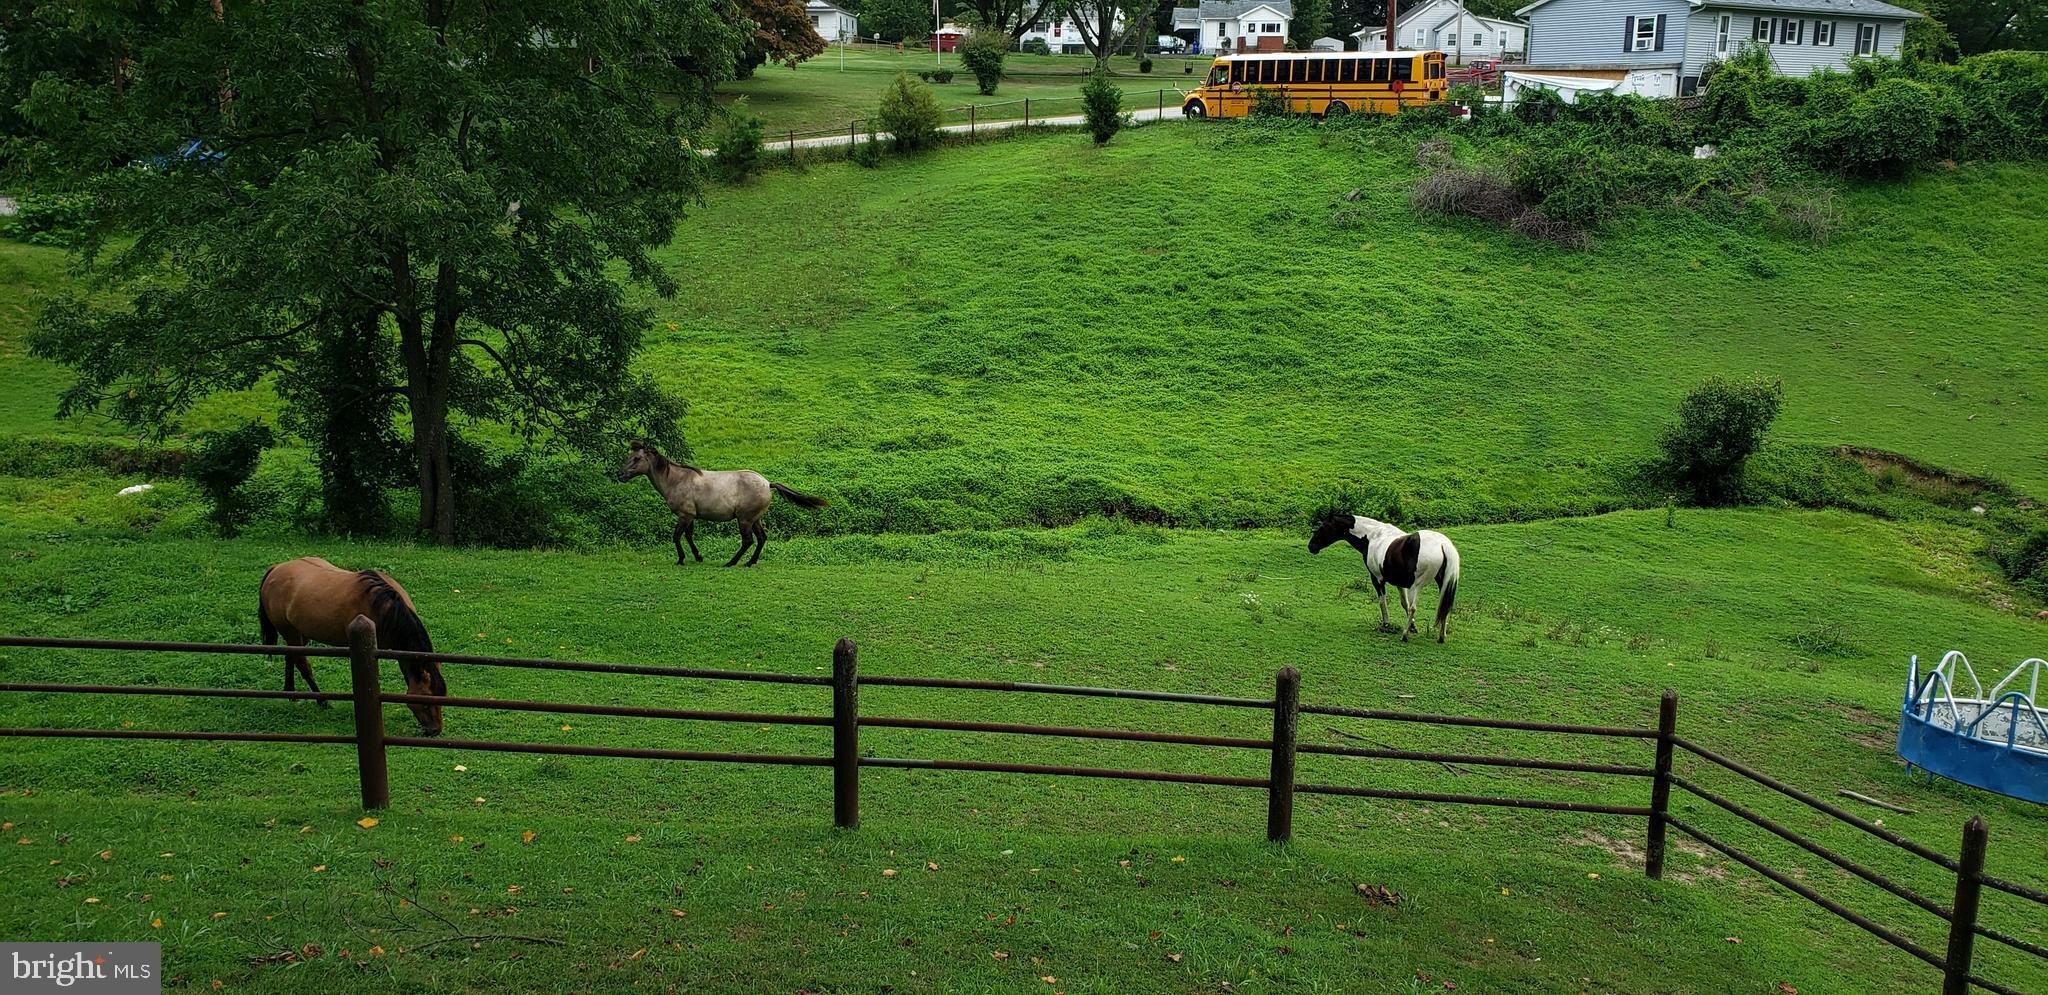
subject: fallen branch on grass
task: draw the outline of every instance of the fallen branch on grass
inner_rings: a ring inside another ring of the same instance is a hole
[[[1915,810],[1909,809],[1846,789],[1838,789],[1838,795],[1862,802],[1900,814],[1915,814]]]

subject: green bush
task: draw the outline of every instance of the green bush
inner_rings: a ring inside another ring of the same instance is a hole
[[[1874,177],[1898,176],[1915,167],[1936,161],[1944,151],[1944,133],[1953,130],[1962,110],[1950,94],[1923,83],[1901,78],[1886,79],[1852,98],[1846,107],[1835,109],[1833,100],[1816,106],[1833,112],[1811,118],[1803,146],[1815,166],[1847,174]]]
[[[979,28],[972,31],[961,40],[957,51],[963,66],[975,76],[979,92],[983,95],[995,95],[1001,79],[1003,63],[1009,48],[1009,38],[1006,32]]]
[[[759,169],[763,151],[763,127],[760,119],[748,110],[744,95],[726,107],[713,158],[714,167],[722,179],[730,183],[742,182]]]
[[[232,538],[255,512],[242,488],[255,471],[264,451],[275,440],[271,428],[259,422],[249,422],[231,429],[203,432],[196,437],[196,452],[187,467],[187,473],[199,488],[209,507],[209,516],[223,537]]]
[[[916,75],[919,79],[929,83],[950,84],[955,74],[952,69],[934,69],[932,70],[919,70]]]
[[[1084,114],[1089,132],[1098,146],[1106,143],[1126,124],[1126,117],[1121,108],[1122,93],[1110,80],[1106,71],[1098,69],[1091,76],[1081,91]]]
[[[1152,72],[1154,65],[1153,59],[1148,56],[1139,58],[1138,67],[1140,72],[1147,74]]]
[[[934,147],[938,143],[941,111],[929,87],[900,73],[884,92],[880,102],[877,117],[882,127],[891,133],[894,150],[902,153],[914,152]]]
[[[32,194],[20,198],[17,205],[18,212],[10,221],[8,234],[31,244],[60,247],[69,245],[83,234],[91,219],[92,201],[88,194]]]
[[[1783,397],[1782,384],[1759,377],[1731,381],[1715,376],[1692,389],[1680,403],[1678,422],[1660,433],[1659,444],[1664,456],[1664,470],[1675,482],[1690,489],[1697,501],[1703,504],[1729,503],[1741,499],[1744,463],[1762,446],[1769,428],[1781,408]]]
[[[1025,42],[1022,47],[1022,51],[1027,54],[1044,56],[1052,54],[1048,44],[1043,38],[1034,38]]]
[[[872,122],[864,139],[855,143],[849,152],[849,156],[855,164],[863,168],[873,169],[880,166],[883,154],[882,144]]]
[[[2029,529],[1995,537],[1990,546],[1991,556],[2008,579],[2041,596],[2048,597],[2048,526],[2037,525]]]

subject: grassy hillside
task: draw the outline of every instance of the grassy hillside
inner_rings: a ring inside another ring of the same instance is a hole
[[[1847,232],[1823,250],[1773,237],[1761,225],[1668,214],[1628,220],[1589,253],[1569,254],[1478,227],[1417,224],[1404,203],[1414,166],[1404,143],[1321,142],[1314,132],[1173,126],[1141,130],[1099,150],[1071,136],[1050,136],[867,170],[823,167],[715,195],[668,256],[682,274],[716,274],[664,309],[668,333],[647,360],[690,396],[695,445],[709,464],[762,463],[786,479],[851,496],[864,508],[897,507],[897,527],[1026,523],[1072,494],[1208,525],[1287,522],[1338,486],[1387,489],[1422,519],[1503,518],[1599,508],[1620,490],[1611,471],[1645,455],[1683,390],[1711,372],[1784,377],[1788,399],[1777,437],[1798,444],[1859,443],[2048,491],[2048,369],[2030,348],[2048,251],[2048,181],[2040,166],[1974,166],[1900,185],[1853,190],[1846,196]]]
[[[1387,132],[1170,126],[1128,132],[1103,150],[1072,134],[1036,136],[867,169],[817,165],[711,191],[665,256],[687,289],[659,310],[648,365],[686,396],[700,462],[753,467],[835,501],[822,517],[780,512],[762,567],[746,572],[669,564],[663,511],[647,487],[604,483],[598,459],[548,484],[610,543],[585,552],[453,550],[335,540],[307,530],[315,484],[301,452],[273,452],[255,482],[265,518],[239,541],[210,539],[188,484],[162,476],[139,498],[113,493],[148,474],[103,470],[115,428],[50,417],[65,374],[22,354],[34,294],[64,279],[54,251],[0,244],[0,631],[215,640],[252,638],[256,580],[270,562],[311,553],[400,576],[444,648],[816,673],[839,636],[860,641],[865,671],[1262,694],[1280,665],[1301,667],[1307,699],[1360,706],[1641,725],[1665,686],[1680,691],[1684,734],[1825,795],[1844,787],[1909,805],[1886,824],[1948,851],[1969,813],[1991,819],[1993,872],[2041,884],[2048,820],[2039,808],[1903,776],[1889,748],[1906,656],[1962,647],[1987,671],[2041,652],[2035,606],[1985,572],[1973,515],[1916,505],[1895,519],[1781,508],[1556,516],[1663,502],[1630,476],[1684,389],[1712,372],[1782,376],[1788,402],[1763,473],[1781,482],[1819,481],[1818,448],[1860,444],[2048,494],[2048,376],[2034,327],[2048,260],[2048,168],[1975,165],[1845,195],[1846,229],[1825,249],[1781,240],[1763,220],[1657,212],[1623,219],[1589,253],[1567,254],[1477,227],[1416,222],[1405,204],[1413,147]],[[1926,968],[1703,850],[1682,849],[1665,884],[1641,879],[1638,824],[1591,816],[1303,797],[1294,847],[1260,845],[1262,800],[1240,791],[919,771],[868,771],[862,831],[833,834],[820,772],[416,751],[393,756],[394,807],[363,829],[345,749],[9,739],[0,764],[0,935],[162,939],[185,983],[274,991],[484,990],[548,980],[561,990],[1194,992],[1459,991],[1743,992],[1923,990]],[[1450,522],[1468,570],[1448,647],[1381,637],[1353,554],[1306,555],[1303,516],[1331,500],[1401,508],[1407,521]],[[0,724],[346,731],[348,713],[280,703],[2,696]],[[868,712],[1262,735],[1260,717],[1121,703],[868,690]],[[824,707],[810,692],[450,667],[455,693],[800,713]],[[451,736],[808,753],[823,746],[819,731],[457,712]],[[863,745],[878,753],[1259,773],[1255,753],[870,729]],[[1309,758],[1303,780],[1642,804],[1646,786],[1585,776]],[[3,651],[0,680],[273,686],[268,662]],[[1311,720],[1306,739],[1642,763],[1639,745]],[[1683,814],[1931,945],[1933,922],[1703,805],[1681,801]],[[1688,772],[1941,899],[1947,886],[1934,869],[1696,765]],[[448,913],[465,931],[563,938],[565,946],[419,944],[451,933],[420,910]],[[1986,915],[2000,930],[2048,944],[2039,916],[1994,895]],[[1983,956],[2009,984],[2048,990],[2048,977],[1989,948]],[[249,395],[213,400],[186,427],[272,406]],[[1399,908],[1366,907],[1359,882],[1403,892]],[[699,530],[707,557],[730,552],[730,526]]]
[[[1261,798],[1239,790],[932,772],[867,771],[862,831],[832,835],[824,772],[415,751],[394,753],[394,808],[362,831],[346,749],[22,740],[0,755],[0,814],[28,844],[0,847],[8,935],[134,936],[156,918],[188,975],[266,991],[322,986],[474,988],[528,970],[606,991],[688,977],[693,990],[1028,990],[1049,974],[1067,991],[1330,990],[1399,991],[1417,971],[1478,991],[1721,992],[1920,990],[1925,970],[1720,859],[1682,847],[1663,886],[1640,879],[1640,824],[1604,817],[1302,797],[1294,849],[1263,848]],[[754,572],[675,568],[658,555],[499,553],[324,543],[326,554],[403,576],[444,647],[813,673],[841,635],[861,642],[863,670],[1260,694],[1283,663],[1302,668],[1306,699],[1347,705],[1645,724],[1662,686],[1680,690],[1685,733],[1825,794],[1841,786],[1910,804],[1887,824],[1947,849],[1969,812],[1992,820],[1994,871],[2040,882],[2040,810],[1902,776],[1888,750],[1904,654],[1967,644],[1982,662],[2014,660],[2038,641],[2038,626],[1997,607],[1944,550],[1959,537],[1837,513],[1681,512],[1672,526],[1653,512],[1458,531],[1470,573],[1448,647],[1377,636],[1349,554],[1308,557],[1299,534],[1168,532],[1110,526],[926,540],[849,538],[781,543]],[[249,639],[255,576],[305,543],[123,543],[9,535],[0,611],[27,631],[205,639]],[[1263,716],[1190,707],[868,688],[866,712],[1262,735]],[[341,731],[349,713],[289,703],[0,697],[0,723]],[[450,736],[802,753],[824,749],[823,731],[456,711]],[[458,694],[817,713],[819,691],[449,667]],[[1100,742],[869,729],[862,744],[874,755],[971,757],[1257,774],[1257,754]],[[1307,757],[1302,779],[1642,804],[1642,781]],[[272,685],[271,665],[254,661],[5,650],[0,679]],[[1411,747],[1643,763],[1643,745],[1309,719],[1306,740],[1345,744],[1339,732]],[[345,964],[333,952],[414,944],[444,931],[400,935],[376,888],[418,880],[423,903],[476,929],[566,938],[561,950],[498,945]],[[1931,943],[1931,921],[1696,802],[1680,811]],[[1685,770],[1939,896],[1934,870],[1694,762]],[[2022,938],[2048,940],[2026,908],[1995,900],[1987,914]],[[312,966],[246,962],[309,941],[329,952]],[[1408,896],[1400,909],[1368,909],[1351,889],[1381,882]],[[2048,984],[1991,951],[1985,955],[2016,984]],[[320,663],[323,688],[346,687],[344,669]]]

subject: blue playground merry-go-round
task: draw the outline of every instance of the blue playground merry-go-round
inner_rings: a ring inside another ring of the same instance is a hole
[[[1911,660],[1896,751],[1909,767],[2004,795],[2048,805],[2048,724],[2037,705],[2044,662],[2041,658],[2028,658],[1986,691],[1963,653],[1950,650],[1933,670],[1923,673],[1917,655]]]

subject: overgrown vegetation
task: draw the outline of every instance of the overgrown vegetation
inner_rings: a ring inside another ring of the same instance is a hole
[[[1567,104],[1545,89],[1531,90],[1508,112],[1479,103],[1460,130],[1471,139],[1474,164],[1446,161],[1416,190],[1415,207],[1426,213],[1475,217],[1559,244],[1584,248],[1590,234],[1624,209],[1676,206],[1724,216],[1756,215],[1775,222],[1786,236],[1823,245],[1840,225],[1833,183],[1843,179],[1894,179],[1933,164],[1961,158],[2032,159],[2048,151],[2048,56],[1998,52],[1949,65],[1913,60],[1858,60],[1851,70],[1796,78],[1776,75],[1763,51],[1749,48],[1710,73],[1699,111],[1679,113],[1672,102],[1594,93]],[[1439,105],[1400,115],[1397,127],[1433,130],[1449,122]],[[1364,128],[1384,125],[1366,115]]]
[[[938,143],[941,111],[929,87],[899,72],[894,82],[883,94],[876,116],[883,130],[889,132],[893,149],[901,154],[929,149]]]

